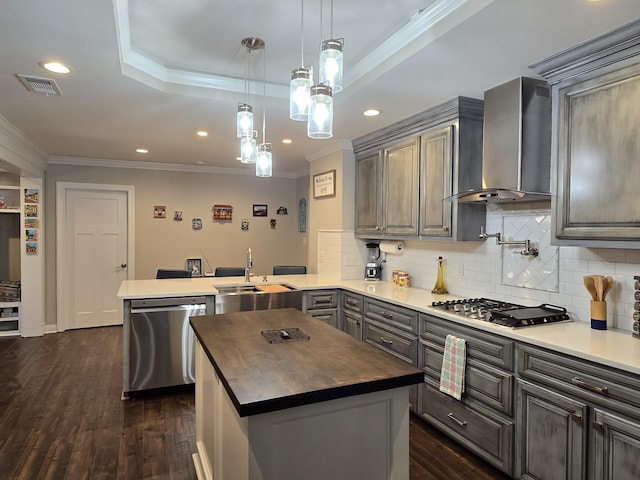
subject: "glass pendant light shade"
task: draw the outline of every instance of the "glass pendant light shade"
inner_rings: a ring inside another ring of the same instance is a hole
[[[271,143],[264,143],[257,146],[256,176],[261,177],[272,177],[272,160]]]
[[[301,67],[292,70],[290,85],[290,118],[297,121],[307,121],[309,113],[310,91],[313,82],[311,68]]]
[[[245,103],[238,103],[237,120],[237,138],[253,137],[253,118],[252,107]]]
[[[254,131],[251,137],[245,137],[241,139],[241,155],[240,159],[241,163],[246,164],[256,163],[257,155],[257,146],[256,141],[257,133],[258,132]]]
[[[316,139],[327,139],[333,136],[332,130],[333,126],[333,105],[332,90],[330,86],[324,85],[315,85],[311,87],[311,97],[307,131],[308,137]]]
[[[328,84],[336,94],[342,90],[343,80],[343,39],[331,39],[323,41],[320,56],[320,76],[319,83]]]

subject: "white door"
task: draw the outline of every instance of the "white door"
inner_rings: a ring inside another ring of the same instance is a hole
[[[128,278],[129,246],[128,232],[131,196],[128,190],[99,188],[63,185],[58,191],[58,199],[64,202],[62,219],[58,218],[58,228],[62,230],[62,239],[59,235],[58,292],[59,303],[58,314],[58,330],[93,327],[122,324],[121,302],[115,296],[122,281]]]

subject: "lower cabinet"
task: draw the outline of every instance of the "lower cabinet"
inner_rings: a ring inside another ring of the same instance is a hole
[[[587,430],[584,426],[587,417],[587,407],[585,403],[574,400],[551,390],[536,386],[526,381],[518,380],[518,394],[519,413],[517,421],[517,469],[519,478],[548,480],[577,479],[585,479],[586,463]]]
[[[363,305],[364,319],[363,340],[368,343],[412,365],[417,366],[418,343],[417,328],[418,313],[409,309],[385,302],[365,297]],[[418,401],[418,385],[411,387],[410,394],[410,410],[417,413]]]
[[[362,295],[355,294],[350,292],[344,291],[342,294],[342,324],[345,332],[359,340],[363,340],[363,302],[364,300]]]
[[[425,383],[421,386],[418,411],[421,417],[497,468],[510,475],[513,471],[514,407],[513,396],[514,374],[514,342],[505,338],[453,323],[430,315],[421,314],[420,322],[419,368],[425,371]],[[465,339],[466,359],[464,390],[460,401],[439,391],[440,379],[446,338],[448,334]]]
[[[339,290],[318,290],[305,292],[303,296],[303,312],[336,328],[341,329],[338,311],[338,302]]]
[[[516,476],[526,479],[558,479],[629,480],[640,479],[640,377],[635,375],[527,345],[518,345],[518,411],[516,437]]]
[[[421,387],[419,414],[430,423],[446,433],[451,437],[476,454],[506,473],[511,474],[513,442],[513,423],[497,415],[490,410],[482,408],[481,404],[473,404],[469,402],[461,402],[439,391],[438,386],[434,384],[432,380],[427,379],[427,383]]]

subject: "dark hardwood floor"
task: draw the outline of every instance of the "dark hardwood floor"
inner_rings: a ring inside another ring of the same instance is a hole
[[[72,331],[35,338],[0,337],[0,480],[158,479],[177,480],[196,478],[191,456],[195,449],[194,394],[188,391],[121,400],[122,372],[122,327],[109,327]],[[411,455],[410,480],[448,479],[497,479],[508,478],[462,448],[420,420],[412,417],[410,428]]]

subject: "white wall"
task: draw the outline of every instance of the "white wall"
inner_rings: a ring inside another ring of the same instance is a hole
[[[306,234],[297,232],[297,208],[298,196],[307,193],[296,178],[259,178],[252,175],[236,175],[189,171],[168,171],[55,164],[50,164],[47,170],[45,212],[48,219],[46,286],[47,324],[54,323],[53,313],[56,309],[55,184],[61,182],[131,185],[135,186],[135,241],[136,279],[154,278],[157,268],[184,268],[186,258],[203,258],[203,268],[207,271],[218,266],[244,266],[246,261],[246,248],[252,248],[255,273],[271,273],[274,264],[307,264]],[[212,207],[215,203],[233,205],[233,221],[213,220]],[[252,204],[267,204],[268,217],[253,217]],[[153,218],[154,205],[166,205],[166,219]],[[202,230],[193,230],[191,223],[192,218],[202,218],[203,226]],[[240,230],[241,219],[247,219],[250,225],[248,231]],[[183,220],[179,222],[173,220],[175,210],[182,211]],[[287,209],[287,215],[277,215],[276,211],[281,205]],[[270,219],[276,219],[276,229],[270,227]],[[212,266],[207,267],[205,256]]]

